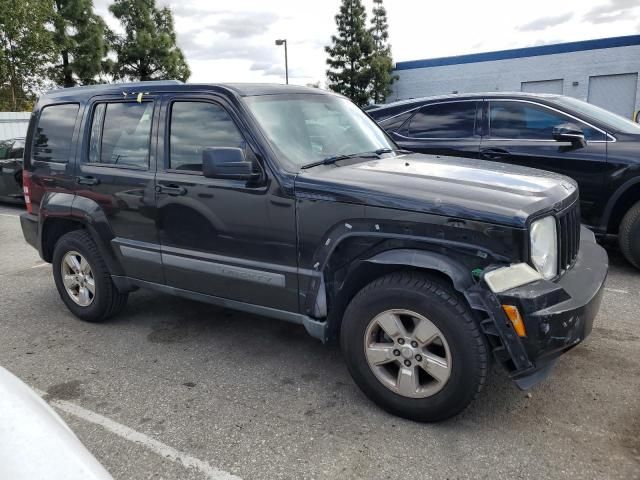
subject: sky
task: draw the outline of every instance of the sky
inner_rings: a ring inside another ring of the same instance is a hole
[[[189,81],[198,83],[233,82],[271,82],[284,83],[284,50],[273,43],[280,37],[288,40],[289,73],[290,83],[303,85],[316,82],[325,83],[326,57],[324,49],[335,32],[335,14],[339,11],[340,0],[239,0],[221,2],[213,0],[155,0],[159,6],[169,5],[173,12],[179,48],[184,51],[192,73]],[[640,34],[640,0],[537,0],[532,2],[519,0],[442,1],[428,0],[384,0],[388,15],[390,40],[394,61],[403,61],[617,36]],[[108,12],[109,0],[94,0],[96,12],[102,15],[111,27],[117,29],[118,23]],[[370,17],[372,1],[363,0]]]

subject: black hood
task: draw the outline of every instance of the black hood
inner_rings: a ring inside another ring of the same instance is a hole
[[[573,180],[558,174],[524,167],[464,158],[415,154],[408,154],[366,161],[348,160],[335,165],[321,166],[305,170],[299,174],[296,180],[296,195],[367,205],[423,212],[524,228],[529,215],[566,205],[577,198],[577,186]]]

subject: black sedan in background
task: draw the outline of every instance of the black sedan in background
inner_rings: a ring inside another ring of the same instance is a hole
[[[470,157],[521,165],[557,172],[573,178],[579,183],[582,221],[599,236],[617,235],[622,252],[633,265],[640,269],[640,125],[601,108],[573,98],[556,95],[494,92],[423,98],[397,102],[368,109],[367,113],[383,127],[402,148],[424,153]]]
[[[23,203],[22,178],[22,173],[24,149],[24,138],[16,138],[12,139],[0,141],[0,201],[5,201],[15,203]]]

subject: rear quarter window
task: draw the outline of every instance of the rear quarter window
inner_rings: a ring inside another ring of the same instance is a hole
[[[33,152],[32,157],[34,161],[67,163],[69,160],[72,149],[72,139],[79,108],[79,104],[48,105],[42,109],[35,129],[33,143]]]

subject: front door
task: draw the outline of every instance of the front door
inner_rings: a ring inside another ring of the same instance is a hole
[[[489,100],[485,106],[485,118],[487,133],[482,139],[480,149],[481,158],[531,167],[556,172],[573,178],[579,185],[582,218],[585,223],[592,225],[597,208],[596,202],[602,197],[603,180],[606,169],[607,138],[604,132],[577,119],[552,108],[528,101],[504,100]],[[584,146],[554,140],[552,134],[553,128],[566,123],[571,123],[582,129],[587,142]]]
[[[166,284],[176,288],[267,307],[291,311],[298,311],[295,217],[295,205],[293,199],[284,194],[266,166],[259,162],[249,137],[233,108],[220,98],[178,95],[167,96],[163,102],[161,122],[165,129],[162,142],[163,162],[158,170],[156,187],[158,208],[158,225]],[[254,160],[254,169],[261,172],[261,179],[250,181],[205,178],[202,173],[202,151],[208,147],[237,147],[244,148],[247,158]]]

